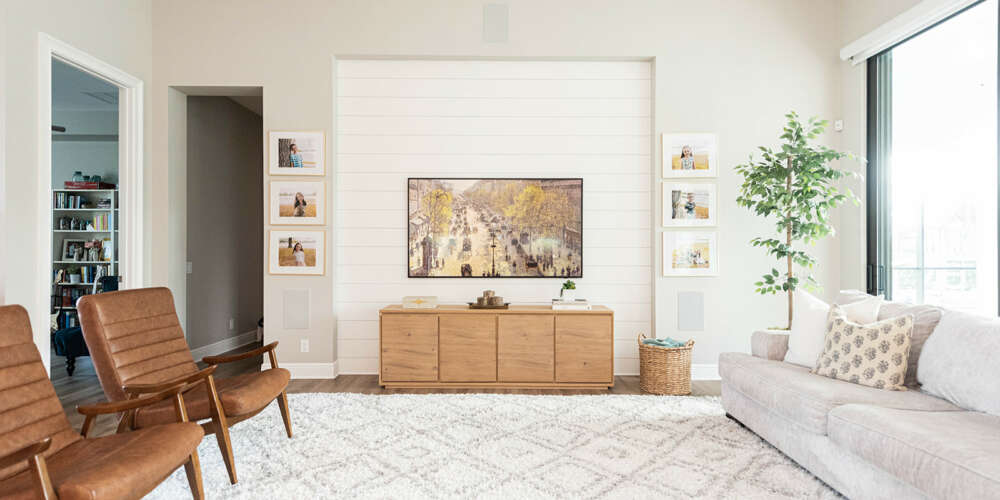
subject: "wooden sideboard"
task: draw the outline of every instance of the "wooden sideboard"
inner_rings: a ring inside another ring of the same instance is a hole
[[[613,310],[597,305],[591,311],[555,311],[547,306],[512,306],[506,310],[470,309],[466,306],[442,305],[434,309],[403,309],[401,305],[390,305],[380,310],[380,345],[379,384],[386,387],[428,387],[567,388],[608,388],[613,386]]]

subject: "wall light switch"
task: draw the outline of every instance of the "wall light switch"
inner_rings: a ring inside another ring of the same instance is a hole
[[[235,330],[235,320],[234,318],[230,318],[228,322],[228,329],[231,331]]]
[[[189,261],[186,264],[186,273],[188,274],[192,274],[193,272],[193,263]]]
[[[844,127],[844,123],[843,120],[835,120],[834,123],[834,130],[838,132],[843,131]]]
[[[309,344],[309,340],[307,339],[301,339],[300,342],[300,352],[305,353],[309,352],[310,347]]]

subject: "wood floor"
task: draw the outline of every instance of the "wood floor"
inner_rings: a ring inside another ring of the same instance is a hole
[[[616,376],[614,387],[609,390],[525,389],[387,389],[378,386],[376,375],[341,375],[334,379],[297,379],[289,382],[289,393],[336,393],[340,392],[370,394],[486,393],[503,394],[576,395],[622,394],[645,395],[639,388],[639,376]],[[72,426],[79,430],[84,418],[75,411],[76,406],[106,401],[89,357],[77,358],[75,374],[70,378],[65,372],[65,359],[53,353],[51,375],[53,384]],[[220,366],[214,374],[218,379],[258,370],[262,361],[261,356]],[[720,395],[720,383],[716,381],[692,381],[692,394],[697,396]],[[99,436],[113,433],[116,426],[116,416],[106,415],[99,417],[90,436]],[[255,344],[225,354],[231,354],[254,348]]]

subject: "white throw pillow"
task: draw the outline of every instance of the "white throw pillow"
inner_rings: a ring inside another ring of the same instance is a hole
[[[813,368],[823,351],[830,305],[818,298],[798,288],[794,293],[794,311],[785,362]],[[876,322],[882,298],[870,296],[862,300],[841,306],[850,321],[864,325]]]
[[[964,408],[1000,416],[1000,362],[1000,319],[946,310],[936,328],[923,345],[917,368],[917,378],[922,385],[923,391],[942,398]]]

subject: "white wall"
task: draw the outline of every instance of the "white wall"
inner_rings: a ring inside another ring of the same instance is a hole
[[[118,165],[119,143],[111,137],[118,135],[118,111],[85,111],[53,110],[53,124],[67,127],[67,134],[53,134],[52,149],[52,188],[62,188],[64,181],[70,180],[75,171],[80,171],[85,175],[100,175],[103,182],[118,183]],[[80,136],[105,136],[100,138],[89,137],[84,140],[76,140]]]
[[[406,177],[583,177],[584,277],[577,280],[579,296],[615,309],[616,372],[637,373],[636,335],[651,328],[651,78],[651,62],[408,60],[345,60],[337,64],[337,155],[334,281],[338,307],[337,354],[340,373],[376,373],[378,368],[378,309],[407,295],[435,294],[443,304],[467,302],[489,287],[513,303],[546,303],[558,294],[562,279],[432,279],[406,278]]]
[[[839,210],[840,256],[842,272],[841,288],[866,289],[866,220],[865,189],[855,190],[862,202],[858,207],[847,203]],[[842,149],[853,152],[863,157],[867,156],[866,114],[867,110],[866,71],[867,65],[863,63],[855,65],[845,61],[840,63],[842,115],[845,125],[841,145]],[[869,0],[843,0],[840,16],[840,46],[847,45],[915,5],[921,0],[882,0],[874,2]]]
[[[335,137],[332,56],[398,56],[608,58],[654,57],[656,70],[653,91],[653,138],[664,132],[708,131],[719,134],[722,167],[719,178],[721,274],[719,278],[654,278],[650,297],[657,335],[690,335],[675,331],[676,292],[696,289],[706,293],[706,331],[690,333],[696,341],[694,361],[710,373],[720,351],[747,351],[752,329],[781,324],[785,313],[782,298],[752,296],[752,283],[772,262],[746,242],[772,228],[734,204],[739,179],[731,169],[759,145],[776,145],[785,112],[794,109],[806,116],[838,117],[841,109],[839,3],[820,0],[611,1],[508,0],[510,25],[508,43],[486,43],[482,37],[482,3],[449,0],[358,2],[350,1],[300,0],[283,9],[268,1],[214,2],[175,0],[154,3],[154,45],[155,79],[151,89],[156,130],[166,130],[168,85],[260,85],[264,87],[264,129],[324,130],[329,138]],[[265,277],[264,300],[267,339],[280,340],[279,355],[283,363],[332,363],[335,355],[336,318],[333,275],[322,277]],[[155,165],[151,176],[154,228],[168,224],[168,140],[161,136],[153,146]],[[281,330],[282,293],[295,287],[311,291],[310,327],[306,330]],[[840,240],[824,241],[814,248],[820,262],[815,272],[831,294],[840,288]],[[177,248],[165,233],[152,234],[154,281],[167,284],[168,256]],[[329,142],[327,185],[335,193],[336,143]],[[653,257],[659,250],[659,229],[650,231]],[[299,340],[310,339],[311,352],[298,352]],[[840,138],[832,133],[823,141],[838,147]],[[649,208],[659,214],[659,200],[654,195]],[[333,248],[333,231],[328,231],[327,248]],[[658,145],[649,148],[656,159]],[[644,255],[629,260],[642,263]],[[437,293],[430,284],[425,293]]]
[[[7,303],[26,305],[35,321],[32,325],[36,341],[47,346],[48,323],[38,319],[46,316],[34,308],[40,297],[49,293],[39,289],[39,275],[49,271],[39,269],[33,256],[46,250],[38,247],[40,241],[46,241],[49,227],[38,227],[42,200],[39,200],[38,146],[40,133],[50,133],[39,128],[38,105],[38,48],[39,32],[44,32],[148,82],[152,74],[151,0],[96,0],[85,2],[73,0],[33,0],[3,3],[5,11],[0,21],[4,24],[4,55],[7,68],[17,68],[4,74],[6,117],[5,164],[17,167],[4,170],[4,206],[8,215],[1,243],[5,248],[2,254],[19,258],[3,260]],[[145,112],[146,140],[147,145],[151,128],[150,109],[147,104]],[[147,149],[144,160],[148,169],[150,163]],[[50,353],[44,349],[41,356],[47,361]]]

